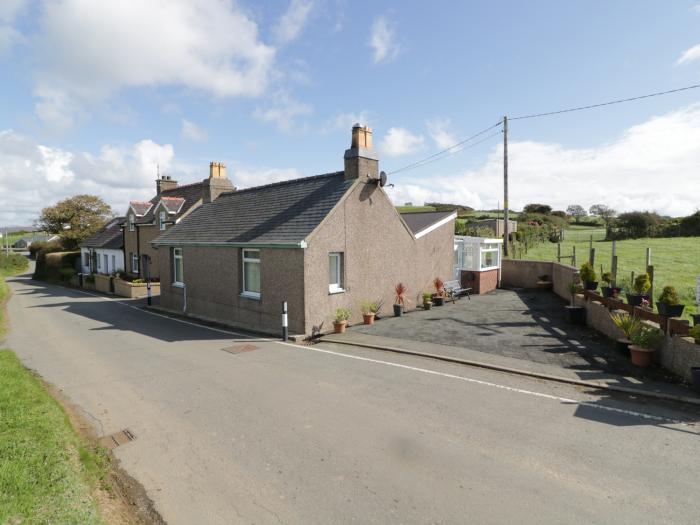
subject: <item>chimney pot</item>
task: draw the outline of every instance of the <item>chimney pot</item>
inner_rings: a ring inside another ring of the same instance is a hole
[[[352,126],[351,148],[345,151],[344,159],[345,163],[345,179],[357,178],[361,175],[369,175],[370,178],[378,178],[378,159],[373,149],[372,138],[372,129],[357,123]]]

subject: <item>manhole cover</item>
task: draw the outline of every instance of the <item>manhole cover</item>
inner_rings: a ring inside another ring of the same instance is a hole
[[[135,435],[128,429],[124,429],[111,435],[105,436],[99,439],[99,444],[102,446],[111,450],[117,447],[127,443],[135,439]]]
[[[222,352],[223,351],[233,354],[239,354],[256,350],[259,348],[255,345],[249,344],[240,344],[238,345],[233,345],[228,347],[222,348]]]

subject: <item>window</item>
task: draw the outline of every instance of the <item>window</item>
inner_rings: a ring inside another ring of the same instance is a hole
[[[117,256],[113,255],[111,257],[112,266],[112,270],[113,272],[117,271],[116,264],[116,257]]]
[[[339,252],[329,253],[329,293],[336,293],[343,292],[343,253]]]
[[[184,285],[183,274],[183,259],[182,248],[173,248],[173,284],[178,285]]]
[[[129,231],[135,231],[135,218],[133,214],[129,215]]]
[[[131,255],[132,263],[131,261],[132,273],[138,274],[139,270],[139,259],[138,254],[136,254],[132,253]]]
[[[484,244],[481,248],[481,269],[493,268],[499,266],[500,244]]]
[[[105,273],[109,273],[109,259],[107,254],[105,254],[103,255],[104,263],[104,269],[103,269]]]
[[[84,252],[84,262],[83,266],[85,267],[89,267],[90,265],[90,253],[88,252]]]
[[[255,298],[260,298],[261,283],[260,268],[260,254],[259,250],[242,250],[243,266],[243,295]]]
[[[159,214],[159,229],[163,232],[166,228],[165,221],[166,217],[166,213],[162,210]]]
[[[101,261],[99,257],[100,256],[96,256],[96,267],[98,271],[101,270]]]

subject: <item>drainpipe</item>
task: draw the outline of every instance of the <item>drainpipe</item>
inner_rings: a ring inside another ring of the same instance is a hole
[[[183,307],[182,309],[183,313],[186,313],[187,305],[187,289],[186,284],[183,283]]]
[[[139,226],[136,224],[135,226],[137,242],[137,260],[139,261],[138,272],[138,277],[141,277],[142,273],[141,263],[140,250],[140,235]]]

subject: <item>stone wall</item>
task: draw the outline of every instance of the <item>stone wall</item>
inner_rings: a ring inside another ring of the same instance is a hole
[[[540,276],[547,275],[549,280],[553,282],[553,291],[558,295],[569,302],[571,298],[568,288],[572,281],[579,282],[578,271],[576,268],[571,266],[549,261],[540,261],[505,259],[502,261],[501,280],[502,286],[507,287],[513,287],[531,289],[535,289]]]
[[[115,294],[123,297],[132,298],[142,298],[147,296],[147,283],[134,283],[115,278],[114,283]],[[151,283],[151,296],[160,295],[160,287],[159,283]]]

